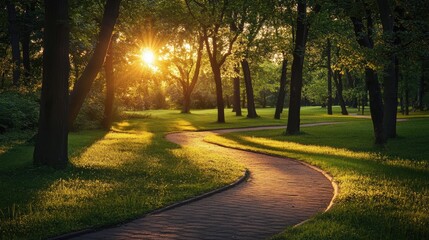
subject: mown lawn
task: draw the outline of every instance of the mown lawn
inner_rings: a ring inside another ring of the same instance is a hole
[[[240,163],[222,157],[202,155],[197,149],[191,147],[183,148],[168,142],[163,138],[168,132],[268,125],[285,125],[287,112],[283,113],[283,119],[275,121],[272,117],[275,109],[258,109],[259,119],[236,118],[230,110],[226,110],[227,124],[215,124],[216,110],[196,110],[191,114],[181,114],[177,111],[163,110],[128,113],[129,118],[119,122],[108,132],[95,130],[70,133],[69,140],[70,165],[66,170],[58,171],[43,167],[33,167],[31,161],[33,147],[26,140],[32,133],[11,133],[0,136],[0,239],[40,239],[91,227],[95,228],[135,218],[153,210],[233,182],[243,174],[244,168]],[[237,138],[235,147],[239,147],[239,141],[256,148],[261,147],[274,150],[270,154],[283,154],[313,163],[330,172],[340,184],[341,192],[336,205],[331,211],[298,228],[287,230],[283,236],[302,238],[327,238],[331,236],[335,238],[383,238],[384,234],[391,237],[399,231],[399,238],[408,231],[413,237],[425,236],[427,223],[427,193],[427,152],[423,146],[427,146],[427,128],[426,120],[413,120],[399,125],[400,137],[390,142],[384,155],[371,156],[380,149],[373,149],[371,127],[368,120],[337,115],[329,116],[319,107],[308,107],[302,109],[302,123],[346,121],[350,123],[323,127],[305,128],[306,134],[289,138],[282,135],[283,130],[259,132],[264,142],[269,140],[294,142],[302,144],[323,145],[346,148],[353,152],[360,151],[372,157],[364,160],[354,157],[323,153],[310,153],[299,150],[286,150],[269,141],[269,146],[243,139],[255,134],[228,135],[227,137]],[[387,154],[398,155],[402,159],[382,157]],[[388,210],[392,208],[400,209],[403,204],[408,211]],[[393,229],[389,236],[386,229]],[[212,162],[205,161],[209,157]],[[410,137],[416,141],[410,142]]]
[[[302,128],[303,134],[292,136],[284,136],[284,130],[269,130],[249,132],[231,133],[220,136],[210,136],[207,140],[226,146],[274,155],[295,158],[319,167],[332,175],[341,189],[333,207],[327,212],[317,216],[310,221],[296,228],[290,227],[273,239],[429,239],[429,119],[427,115],[412,116],[407,122],[398,122],[398,137],[389,141],[386,147],[382,149],[373,146],[372,142],[371,121],[365,119],[333,125]]]

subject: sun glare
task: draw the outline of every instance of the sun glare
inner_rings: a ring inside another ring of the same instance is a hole
[[[153,52],[149,49],[144,49],[141,54],[141,58],[146,64],[151,65],[154,63],[155,57]]]

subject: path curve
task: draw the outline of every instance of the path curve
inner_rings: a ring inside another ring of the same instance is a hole
[[[330,206],[335,194],[334,185],[321,171],[295,160],[227,148],[205,142],[204,138],[209,135],[231,132],[283,128],[285,126],[215,130],[211,131],[174,133],[166,136],[168,140],[183,146],[189,145],[196,146],[203,151],[217,152],[223,156],[243,162],[250,172],[250,177],[248,181],[233,188],[194,202],[138,219],[120,226],[78,236],[77,239],[247,239],[264,239],[282,231],[288,226],[296,225],[325,210]],[[332,123],[320,123],[316,124],[303,124],[302,127],[309,126],[324,125]]]

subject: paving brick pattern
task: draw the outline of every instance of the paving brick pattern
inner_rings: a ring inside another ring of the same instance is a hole
[[[198,201],[132,221],[120,226],[76,237],[76,239],[220,239],[264,239],[282,231],[285,227],[297,224],[326,209],[332,200],[334,191],[331,182],[321,173],[294,160],[270,156],[225,148],[204,142],[203,138],[208,135],[222,133],[235,130],[221,130],[209,132],[189,132],[170,134],[166,138],[181,145],[188,145],[197,146],[203,151],[219,152],[222,156],[237,159],[245,164],[251,173],[249,180],[233,188]],[[247,131],[250,129],[240,129],[234,131]]]

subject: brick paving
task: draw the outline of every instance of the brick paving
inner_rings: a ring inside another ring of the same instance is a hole
[[[233,188],[185,205],[129,222],[120,226],[78,236],[75,239],[214,239],[264,239],[282,231],[285,227],[295,225],[325,210],[329,205],[334,195],[334,189],[330,181],[321,173],[294,160],[241,151],[222,147],[204,142],[203,138],[208,135],[236,131],[247,131],[251,129],[237,129],[200,132],[189,132],[177,133],[168,135],[167,139],[181,145],[189,145],[196,146],[203,151],[217,152],[223,156],[236,159],[244,163],[251,173],[249,180]],[[265,127],[260,129],[270,129],[279,127]]]

